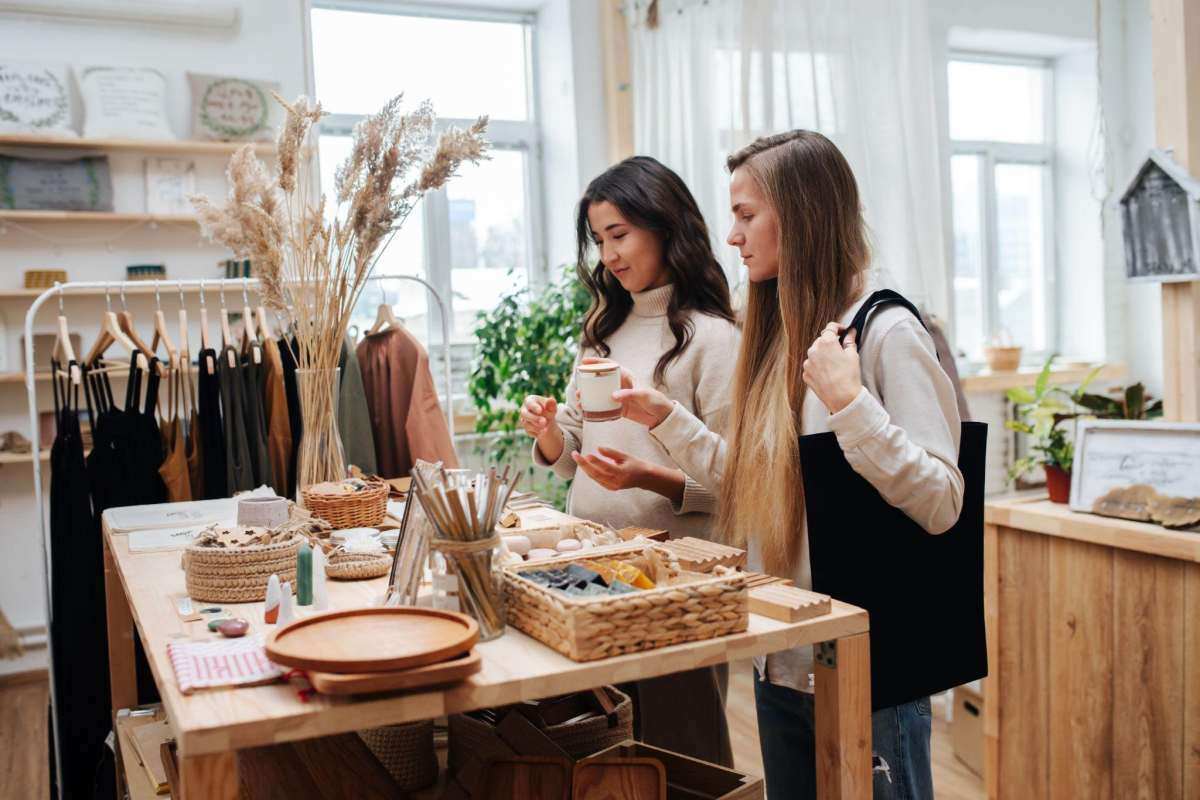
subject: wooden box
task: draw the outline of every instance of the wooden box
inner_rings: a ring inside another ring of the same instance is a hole
[[[575,598],[522,577],[522,573],[598,558],[618,558],[642,554],[648,547],[641,545],[615,546],[507,567],[504,572],[504,592],[509,623],[575,661],[587,661],[742,632],[748,628],[749,613],[745,574],[719,566],[709,575],[681,572],[676,583],[623,595],[592,598]],[[669,561],[670,554],[659,551]]]
[[[765,797],[763,780],[758,777],[645,744],[629,740],[596,754],[593,758],[652,758],[662,763],[665,769],[667,788],[666,796],[668,800],[761,800]]]
[[[982,776],[983,768],[983,700],[981,695],[967,686],[960,686],[953,690],[954,708],[951,726],[951,737],[956,757],[966,765],[975,774]]]

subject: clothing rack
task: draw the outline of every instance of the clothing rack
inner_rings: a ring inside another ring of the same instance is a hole
[[[251,278],[229,278],[225,279],[184,279],[144,281],[75,281],[56,284],[36,297],[26,312],[24,326],[25,383],[27,394],[34,492],[43,546],[43,565],[46,584],[45,611],[48,632],[52,623],[51,544],[43,491],[39,415],[37,401],[36,365],[33,352],[33,328],[38,312],[47,301],[57,297],[61,312],[64,295],[76,292],[116,292],[123,297],[126,289],[134,287],[142,290],[151,285],[158,291],[164,289],[181,291],[185,288],[198,288],[203,293],[211,288],[223,296],[227,290],[259,290],[259,280]],[[434,299],[441,316],[446,413],[453,447],[454,433],[450,343],[447,308],[440,295],[432,285],[419,277],[403,275],[381,275],[368,277],[367,282],[386,280],[408,280],[422,284]],[[57,705],[52,648],[48,647],[47,654],[50,704],[56,713]],[[57,736],[53,736],[56,774],[63,775]],[[55,712],[51,719],[58,720]]]
[[[440,294],[430,283],[419,277],[407,275],[370,275],[364,283],[378,282],[388,280],[405,280],[422,284],[438,306],[442,332],[442,351],[445,409],[452,448],[456,437],[453,410],[453,389],[451,363],[450,328],[447,307]],[[383,301],[386,303],[386,293]]]

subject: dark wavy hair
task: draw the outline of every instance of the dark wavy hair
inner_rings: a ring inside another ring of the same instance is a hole
[[[611,202],[631,225],[656,233],[662,243],[664,263],[674,288],[667,309],[668,325],[674,337],[674,345],[658,360],[653,380],[661,386],[666,367],[688,347],[694,332],[686,311],[696,311],[734,322],[728,281],[712,250],[707,227],[694,198],[681,177],[652,157],[634,156],[614,165],[590,182],[579,204],[577,218],[577,275],[593,298],[584,321],[582,343],[607,357],[611,352],[606,340],[625,322],[633,306],[632,297],[598,260],[589,265],[589,255],[594,243],[587,213],[592,203]]]

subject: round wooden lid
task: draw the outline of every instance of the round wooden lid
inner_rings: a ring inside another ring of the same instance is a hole
[[[465,614],[429,608],[403,607],[339,610],[301,619],[274,633],[264,648],[270,660],[278,664],[298,669],[350,674],[391,671],[437,663],[470,650],[478,640],[478,624]]]

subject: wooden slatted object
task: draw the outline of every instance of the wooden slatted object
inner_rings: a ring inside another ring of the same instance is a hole
[[[710,572],[717,566],[725,566],[737,569],[745,568],[746,560],[746,552],[741,549],[692,537],[684,537],[663,542],[661,546],[671,552],[678,560],[681,568],[687,571],[706,573]]]
[[[831,597],[779,583],[770,583],[749,589],[749,606],[751,613],[755,613],[785,622],[800,622],[830,613],[831,607]]]

